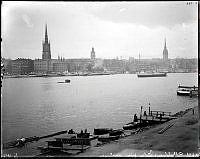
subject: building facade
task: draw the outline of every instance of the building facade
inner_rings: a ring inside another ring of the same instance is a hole
[[[34,59],[34,72],[39,73],[47,73],[49,69],[48,70],[49,64],[49,60],[36,59],[35,61]]]
[[[12,61],[13,60],[9,59],[2,58],[2,61],[4,65],[5,70],[4,73],[7,74],[12,74]]]
[[[33,64],[34,66],[33,60],[29,59],[19,58],[15,60],[12,60],[11,68],[12,70],[12,74],[23,75],[28,74],[34,71],[34,67]]]
[[[125,72],[125,66],[126,68],[125,61],[117,59],[104,59],[103,62],[103,66],[106,71],[112,71],[117,73],[121,73]]]

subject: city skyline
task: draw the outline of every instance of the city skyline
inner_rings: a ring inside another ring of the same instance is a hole
[[[37,2],[23,2],[17,3],[3,2],[2,9],[2,57],[14,59],[20,57],[35,59],[36,58],[41,58],[42,48],[42,42],[44,39],[45,32],[44,28],[46,23],[48,26],[48,34],[51,45],[51,54],[53,59],[57,59],[58,55],[67,58],[90,58],[90,52],[92,47],[94,47],[97,58],[133,57],[138,58],[139,53],[142,58],[162,58],[165,38],[167,42],[167,48],[169,52],[169,59],[178,57],[183,58],[197,58],[197,30],[197,4],[193,3],[189,7],[186,2],[175,2],[171,3],[161,2],[86,2]]]

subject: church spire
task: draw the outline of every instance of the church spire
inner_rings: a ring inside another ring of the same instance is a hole
[[[48,59],[51,59],[51,54],[50,45],[50,41],[48,41],[47,24],[46,23],[45,28],[45,41],[43,43],[43,50],[42,59],[46,59],[44,60]]]
[[[167,48],[166,45],[166,38],[165,36],[165,41],[164,48],[166,49]]]
[[[45,30],[45,43],[48,43],[48,36],[47,29],[47,25],[46,23]]]
[[[165,36],[165,41],[163,53],[163,60],[166,61],[168,60],[168,52],[166,44],[166,38]]]

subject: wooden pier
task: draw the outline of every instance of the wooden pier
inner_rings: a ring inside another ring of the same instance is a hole
[[[171,114],[171,112],[159,111],[152,111],[149,106],[149,111],[147,115],[146,111],[144,111],[144,115],[142,115],[142,105],[141,108],[141,112],[139,120],[140,124],[140,128],[141,127],[153,124],[160,124],[168,121],[174,119],[176,119],[176,117],[173,117]]]
[[[153,116],[142,116],[140,120],[141,120],[141,123],[147,122],[150,123],[163,123],[167,121],[167,119],[164,119]]]
[[[188,96],[193,97],[194,96],[198,96],[198,87],[194,86],[183,86],[179,85],[177,89],[177,95],[184,96]]]

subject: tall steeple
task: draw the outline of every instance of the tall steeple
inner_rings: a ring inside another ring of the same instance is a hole
[[[168,61],[168,51],[166,45],[166,37],[165,40],[163,53],[163,59],[164,61]]]
[[[50,45],[50,41],[48,41],[48,40],[47,25],[46,23],[45,28],[45,41],[43,41],[43,49],[42,58],[43,60],[47,60],[51,59],[51,54]]]
[[[46,23],[45,32],[45,43],[48,43],[48,36],[47,29],[47,25]]]
[[[91,55],[91,59],[94,60],[95,58],[95,54],[94,47],[92,47]]]
[[[166,36],[165,38],[165,42],[164,49],[167,49],[166,44]]]
[[[93,61],[95,58],[95,54],[94,47],[92,47],[92,51],[91,52],[90,57]]]

